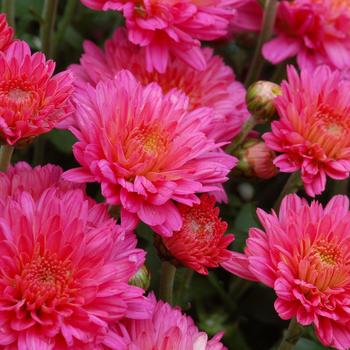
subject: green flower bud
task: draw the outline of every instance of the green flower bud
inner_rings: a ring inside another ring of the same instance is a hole
[[[151,275],[149,271],[145,265],[143,265],[129,281],[129,284],[132,285],[139,287],[145,290],[146,292],[150,287],[151,279]]]
[[[274,116],[276,112],[274,101],[277,96],[281,95],[281,87],[277,84],[267,81],[259,81],[254,83],[248,88],[246,96],[246,101],[248,109],[252,115],[255,120],[257,124],[263,124],[271,121]]]

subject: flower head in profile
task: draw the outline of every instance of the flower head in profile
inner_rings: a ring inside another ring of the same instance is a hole
[[[138,218],[153,228],[155,231],[165,235],[171,235],[174,230],[179,230],[182,225],[182,219],[178,209],[173,202],[178,202],[189,206],[199,202],[196,193],[215,191],[220,191],[220,185],[227,180],[227,174],[236,163],[236,159],[220,150],[221,145],[206,137],[203,131],[211,123],[211,109],[201,108],[188,112],[188,100],[186,96],[174,91],[164,95],[160,86],[154,83],[143,86],[127,71],[122,71],[116,75],[115,79],[98,83],[95,89],[89,85],[76,96],[77,114],[77,127],[71,128],[78,141],[74,146],[74,155],[82,167],[70,170],[63,175],[66,179],[76,182],[89,182],[96,181],[101,183],[103,194],[109,204],[121,205],[122,222],[135,226]]]
[[[84,184],[77,184],[63,180],[61,176],[63,171],[59,166],[48,164],[44,166],[37,166],[33,168],[26,162],[18,162],[16,165],[12,166],[5,172],[0,172],[0,202],[5,203],[8,198],[11,197],[16,198],[17,195],[21,195],[23,191],[29,192],[34,199],[40,198],[44,191],[50,187],[54,187],[59,190],[65,192],[68,190],[79,188],[84,189]]]
[[[234,239],[232,234],[225,235],[227,228],[227,223],[223,221],[219,218],[219,208],[215,207],[215,198],[204,193],[200,198],[200,204],[195,204],[191,207],[180,204],[178,206],[183,222],[182,228],[170,237],[163,237],[162,242],[171,258],[176,260],[176,263],[186,266],[202,274],[208,274],[208,268],[213,268],[218,267],[221,263],[230,258],[230,254],[227,248]]]
[[[269,179],[277,175],[278,171],[276,167],[273,163],[273,161],[276,156],[275,152],[269,149],[264,142],[258,139],[251,138],[246,141],[242,146],[237,155],[239,159],[239,162],[237,167],[243,174],[249,176],[253,176],[262,179]]]
[[[36,198],[28,192],[17,193],[16,198],[10,197],[0,208],[0,247],[1,251],[0,298],[1,325],[0,330],[0,347],[6,349],[101,349],[110,332],[111,326],[124,317],[141,319],[150,317],[153,306],[143,295],[143,290],[128,284],[129,280],[144,262],[144,252],[136,247],[136,239],[133,234],[125,232],[109,218],[106,205],[93,203],[92,199],[87,199],[83,191],[78,189],[64,191],[54,186],[49,188]],[[114,337],[112,349],[121,349],[122,339]]]
[[[69,100],[73,90],[72,77],[69,72],[62,72],[53,76],[55,65],[53,61],[46,61],[45,56],[41,53],[31,54],[29,46],[24,42],[15,40],[5,52],[0,52],[0,143],[6,143],[10,145],[14,145],[20,141],[24,142],[36,136],[49,131],[70,114],[72,110]]]
[[[0,51],[2,51],[6,50],[13,40],[14,31],[12,27],[9,26],[6,20],[6,15],[2,13],[0,13]]]
[[[241,277],[259,281],[274,289],[277,295],[275,307],[280,317],[287,320],[295,317],[298,322],[303,325],[313,324],[320,340],[324,345],[333,347],[339,350],[349,349],[350,343],[350,226],[349,200],[344,196],[335,196],[324,209],[316,200],[310,205],[304,200],[295,195],[290,195],[284,198],[278,217],[274,212],[270,215],[259,209],[257,213],[264,229],[250,228],[245,254],[233,253],[232,258],[225,268]]]
[[[146,349],[169,350],[167,349],[186,350],[223,350],[227,349],[220,341],[222,333],[217,334],[210,341],[207,334],[199,331],[191,318],[183,314],[179,308],[174,308],[162,301],[157,302],[154,296],[150,294],[149,298],[155,306],[152,318],[147,320],[126,320],[119,323],[116,327],[116,333],[125,339],[127,345],[126,350]]]
[[[161,73],[165,72],[171,55],[178,57],[197,70],[204,70],[206,66],[206,60],[200,48],[200,40],[211,41],[227,34],[229,22],[235,13],[234,5],[237,0],[202,0],[191,1],[175,0],[157,1],[115,0],[80,0],[88,7],[98,10],[121,10],[126,20],[126,26],[128,33],[128,39],[133,43],[143,48],[145,57],[146,67],[148,71],[156,70]]]
[[[268,147],[282,154],[274,160],[275,165],[283,172],[293,172],[301,170],[301,177],[306,191],[311,197],[321,193],[325,190],[326,178],[328,176],[334,179],[344,179],[349,176],[350,166],[350,87],[349,82],[340,80],[339,72],[332,73],[327,67],[321,66],[312,73],[302,70],[300,77],[293,67],[288,67],[288,81],[282,82],[282,95],[275,99],[277,112],[280,120],[272,122],[272,132],[267,133],[263,137]]]
[[[118,29],[110,40],[106,40],[104,52],[91,42],[86,41],[84,45],[85,51],[80,61],[80,65],[74,65],[70,67],[74,73],[77,85],[87,82],[95,86],[100,80],[111,79],[120,71],[124,69],[131,71],[136,78],[145,85],[156,81],[165,93],[177,88],[189,97],[189,109],[192,110],[199,107],[208,107],[213,108],[213,114],[212,121],[206,131],[208,136],[220,142],[229,141],[238,134],[242,126],[249,115],[245,103],[245,90],[242,84],[235,80],[235,76],[231,68],[225,65],[220,57],[214,55],[210,48],[200,49],[207,64],[207,68],[203,71],[197,71],[177,58],[170,58],[167,68],[162,75],[155,71],[149,73],[146,69],[146,57],[143,50],[128,41],[124,30]]]
[[[277,16],[275,30],[278,36],[263,46],[263,56],[275,65],[290,57],[297,56],[297,61],[300,68],[305,69],[313,69],[319,65],[326,64],[335,69],[344,69],[350,67],[350,8],[346,1],[337,0],[333,1],[325,0],[303,0],[287,1],[285,0],[280,2],[277,12]]]

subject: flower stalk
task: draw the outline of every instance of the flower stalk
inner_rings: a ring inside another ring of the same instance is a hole
[[[167,261],[163,261],[161,267],[160,282],[159,293],[159,297],[163,300],[172,305],[173,303],[173,290],[176,271],[176,267]]]
[[[238,136],[234,138],[230,145],[227,146],[226,151],[226,152],[231,154],[235,152],[242,144],[245,140],[251,130],[255,127],[256,123],[255,118],[251,115],[243,126],[242,130]]]
[[[297,192],[301,185],[300,173],[299,172],[295,172],[290,175],[279,196],[273,208],[276,213],[278,213],[283,199],[286,195]]]
[[[48,58],[52,58],[54,39],[53,41],[53,36],[56,17],[58,2],[58,0],[45,0],[44,6],[42,14],[43,21],[40,28],[40,36],[42,48],[42,50]]]
[[[290,350],[294,348],[301,336],[303,332],[303,327],[297,323],[296,319],[294,317],[290,322],[289,326],[284,336],[282,341],[279,346],[277,350]]]
[[[0,149],[0,171],[5,172],[6,172],[11,162],[12,155],[14,150],[14,147],[7,145],[2,145]]]
[[[265,4],[263,20],[262,27],[255,50],[254,54],[245,82],[245,86],[247,87],[255,81],[259,79],[264,63],[264,58],[262,57],[261,50],[264,43],[269,40],[272,34],[275,22],[278,2],[277,0],[266,0]]]

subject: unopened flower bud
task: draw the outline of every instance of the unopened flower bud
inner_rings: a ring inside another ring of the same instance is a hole
[[[277,84],[267,81],[259,81],[254,83],[248,88],[246,96],[246,101],[248,109],[254,118],[257,124],[263,124],[271,120],[274,116],[276,112],[274,100],[277,96],[281,95],[281,87]]]
[[[273,163],[273,161],[276,155],[274,151],[270,150],[262,140],[252,139],[245,142],[238,154],[239,160],[238,169],[246,175],[251,176],[257,177],[263,179],[267,179],[271,178],[276,175],[278,171],[276,167]]]
[[[146,291],[149,289],[151,281],[151,275],[149,271],[145,265],[143,265],[129,281],[129,284],[132,285],[139,287],[145,290]]]

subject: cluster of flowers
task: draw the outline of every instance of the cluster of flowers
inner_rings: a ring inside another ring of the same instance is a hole
[[[0,175],[0,261],[0,345],[7,349],[139,349],[222,350],[221,333],[209,340],[187,316],[128,282],[145,262],[145,251],[136,248],[137,240],[133,232],[141,220],[159,235],[162,247],[173,260],[206,275],[208,268],[221,266],[238,276],[263,283],[276,289],[276,310],[283,319],[295,318],[302,325],[314,324],[321,343],[343,350],[350,348],[350,216],[348,199],[336,196],[324,209],[316,201],[309,205],[294,194],[285,198],[278,216],[258,210],[258,216],[265,230],[251,229],[244,255],[227,250],[235,236],[226,233],[227,224],[221,220],[214,202],[227,199],[222,186],[238,160],[223,149],[238,134],[249,115],[244,101],[245,91],[230,68],[210,49],[201,47],[200,40],[213,40],[228,34],[230,27],[255,30],[261,21],[247,12],[244,22],[236,15],[245,12],[251,1],[242,3],[231,0],[173,1],[81,0],[92,9],[122,11],[126,21],[125,28],[117,30],[102,50],[86,41],[80,64],[71,66],[67,71],[53,75],[55,64],[40,53],[32,54],[26,42],[13,39],[13,31],[0,15],[0,144],[20,146],[55,127],[69,128],[77,139],[73,152],[81,167],[62,173],[60,168],[50,165],[32,169],[27,163],[19,163]],[[264,56],[275,63],[297,53],[301,74],[291,67],[274,104],[280,119],[272,123],[272,131],[264,134],[265,146],[253,137],[245,154],[254,175],[260,168],[263,179],[275,176],[276,168],[265,163],[278,153],[274,163],[282,172],[300,171],[306,192],[312,197],[324,191],[327,176],[337,179],[350,177],[350,91],[346,77],[350,15],[342,2],[296,0],[292,2],[283,1],[278,5],[277,38],[264,45]],[[84,183],[99,182],[107,204],[97,204],[85,194]],[[119,226],[108,214],[107,205],[120,206],[121,221]],[[254,8],[254,14],[262,15],[261,8]]]

